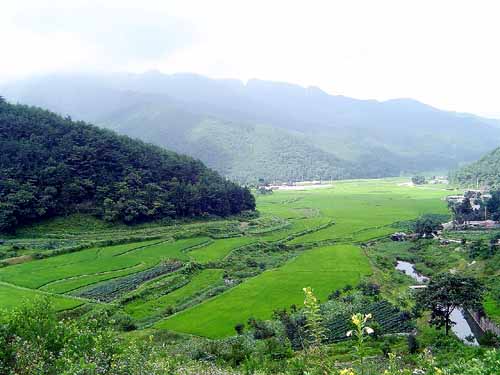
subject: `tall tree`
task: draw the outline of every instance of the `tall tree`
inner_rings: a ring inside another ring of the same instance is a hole
[[[417,295],[417,306],[424,310],[430,310],[431,316],[429,323],[437,328],[444,327],[447,336],[450,328],[456,323],[451,320],[451,315],[455,309],[472,309],[480,307],[482,302],[484,289],[481,283],[475,278],[448,273],[444,273],[437,276],[431,280],[427,288],[421,290]]]

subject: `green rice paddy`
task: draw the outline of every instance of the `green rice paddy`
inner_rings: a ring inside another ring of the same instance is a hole
[[[234,334],[234,326],[239,323],[246,323],[249,317],[262,318],[269,318],[274,310],[279,308],[288,307],[293,304],[300,304],[303,299],[302,287],[311,286],[319,298],[325,299],[330,292],[346,285],[356,285],[362,277],[370,273],[370,267],[360,248],[350,245],[339,245],[310,250],[280,268],[268,271],[232,289],[224,294],[176,315],[157,324],[155,327],[211,337],[219,337]]]
[[[153,225],[137,228],[120,226],[116,228],[116,237],[155,236],[154,240],[102,247],[96,246],[70,253],[0,268],[0,281],[9,284],[0,284],[0,307],[9,308],[19,304],[22,299],[49,293],[59,309],[72,308],[85,301],[65,296],[93,285],[106,287],[106,282],[117,281],[156,266],[162,262],[173,260],[183,261],[183,265],[198,264],[199,271],[192,272],[182,269],[150,281],[141,279],[134,298],[123,298],[118,307],[137,321],[158,317],[154,327],[210,337],[220,337],[233,334],[235,324],[247,322],[248,318],[269,318],[274,310],[301,303],[303,296],[302,287],[311,286],[322,300],[333,290],[358,283],[373,272],[367,258],[357,243],[386,235],[395,231],[391,225],[396,222],[414,219],[424,213],[447,213],[447,207],[442,198],[451,193],[438,185],[418,187],[399,186],[401,179],[338,181],[333,187],[313,190],[276,191],[272,194],[257,197],[257,207],[261,215],[258,219],[233,219],[172,226]],[[51,240],[86,242],[98,240],[102,236],[113,239],[113,226],[95,224],[89,219],[79,228],[77,219],[69,220],[66,233],[61,220],[22,231],[22,240],[27,246]],[[282,259],[291,259],[284,263],[268,262],[272,267],[263,264],[255,277],[257,266],[248,264],[252,271],[245,272],[245,264],[235,264],[235,256],[227,257],[237,249],[260,250],[259,257],[277,257],[280,251],[289,251],[302,246],[303,250]],[[230,279],[224,281],[228,273],[238,275],[239,281],[233,287]],[[162,319],[169,308],[179,312]],[[191,306],[180,310],[178,306]]]

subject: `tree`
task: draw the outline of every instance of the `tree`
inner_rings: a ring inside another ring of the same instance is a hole
[[[442,220],[443,218],[439,215],[425,215],[416,220],[414,228],[416,233],[424,237],[428,237],[442,228]]]
[[[471,205],[470,198],[466,198],[461,202],[457,204],[451,203],[450,204],[450,208],[454,216],[455,220],[459,222],[460,223],[466,222],[472,220],[474,217],[474,210],[473,210]]]
[[[437,276],[431,280],[427,288],[421,290],[417,295],[417,305],[422,309],[431,311],[430,325],[440,328],[444,327],[447,335],[451,326],[455,324],[451,319],[451,315],[455,309],[472,309],[480,307],[482,302],[484,289],[481,283],[476,278],[446,273],[437,275]]]
[[[489,215],[491,219],[496,220],[496,221],[500,219],[500,191],[494,191],[490,193],[492,197],[487,201],[486,206],[487,212]]]
[[[427,183],[425,176],[413,176],[411,180],[414,185],[422,185]]]
[[[469,255],[471,259],[484,258],[489,258],[492,253],[495,249],[494,244],[487,245],[483,239],[477,239],[479,240],[474,240],[470,243],[469,248]]]

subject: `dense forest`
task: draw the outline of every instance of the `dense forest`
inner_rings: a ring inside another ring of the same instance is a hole
[[[472,186],[485,186],[496,189],[500,188],[500,148],[496,148],[496,149],[487,154],[477,161],[451,173],[452,180],[458,184]]]
[[[82,122],[76,122],[42,109],[20,105],[12,105],[0,98],[0,231],[11,231],[18,226],[44,218],[67,214],[76,211],[89,213],[111,221],[135,223],[170,217],[188,217],[212,215],[224,216],[255,208],[255,201],[249,190],[224,179],[220,175],[204,166],[202,162],[146,144]]]

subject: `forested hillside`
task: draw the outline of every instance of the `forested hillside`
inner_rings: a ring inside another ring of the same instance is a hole
[[[479,160],[462,168],[452,172],[451,176],[453,181],[462,185],[486,186],[497,189],[500,188],[500,148],[497,148],[484,156]]]
[[[10,231],[20,225],[41,219],[71,213],[76,211],[90,213],[110,221],[134,223],[170,217],[191,217],[203,215],[215,215],[224,216],[255,208],[254,198],[248,190],[224,179],[197,160],[171,152],[80,122],[75,122],[45,110],[19,105],[11,105],[0,98],[0,231]]]
[[[231,179],[251,184],[261,178],[281,181],[301,179],[321,179],[356,177],[380,177],[456,167],[462,163],[473,161],[500,144],[500,130],[498,122],[470,115],[442,111],[414,100],[404,99],[386,101],[360,100],[328,94],[315,87],[305,88],[291,84],[253,80],[246,83],[236,80],[215,80],[191,74],[164,75],[155,71],[143,74],[80,75],[53,75],[12,83],[1,88],[8,100],[37,105],[74,118],[91,122],[200,159],[208,165]]]

